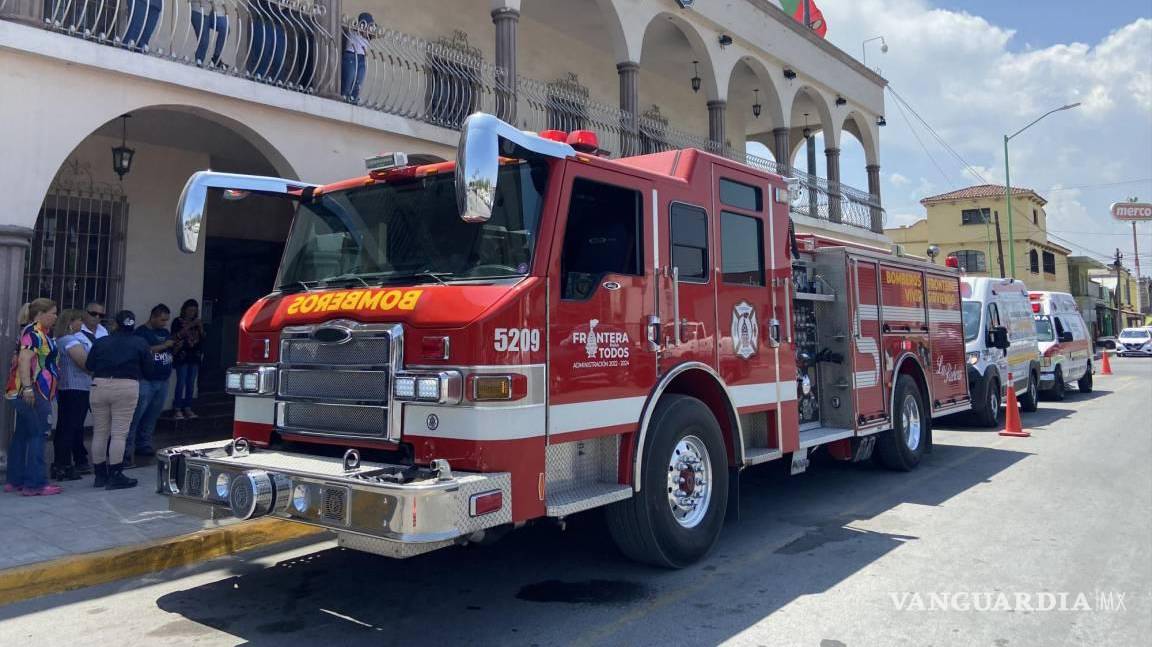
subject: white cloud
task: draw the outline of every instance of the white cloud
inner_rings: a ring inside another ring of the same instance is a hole
[[[820,3],[829,24],[829,39],[847,52],[857,53],[864,39],[883,34],[890,48],[888,53],[870,52],[869,63],[881,66],[893,89],[905,98],[977,172],[968,170],[923,130],[918,132],[952,185],[948,186],[909,130],[891,94],[886,99],[888,127],[882,131],[881,158],[884,180],[882,188],[891,224],[923,212],[917,201],[926,195],[981,182],[1003,183],[1003,134],[1016,131],[1049,109],[1079,100],[1081,108],[1053,115],[1010,142],[1012,184],[1034,188],[1050,201],[1047,209],[1052,233],[1075,242],[1079,251],[1112,252],[1129,228],[1109,220],[1108,205],[1133,193],[1152,202],[1152,34],[1152,19],[1146,18],[1121,26],[1097,43],[1065,43],[1037,49],[1015,41],[1014,32],[970,14],[935,8],[929,0],[824,0]],[[1098,186],[1135,179],[1143,182],[1106,187]],[[1080,190],[1045,191],[1057,187],[1086,187]]]

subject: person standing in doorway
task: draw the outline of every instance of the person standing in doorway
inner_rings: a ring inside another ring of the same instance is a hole
[[[51,471],[52,478],[56,480],[77,480],[81,478],[79,468],[87,463],[88,459],[83,444],[83,425],[89,409],[90,375],[86,370],[87,355],[93,344],[81,331],[82,323],[82,311],[69,308],[60,316],[56,328],[56,341],[59,353],[59,383],[57,393],[57,408],[56,429],[53,437],[54,455]]]
[[[134,333],[136,323],[134,314],[127,310],[116,313],[116,332],[95,342],[85,364],[93,374],[90,401],[94,425],[92,448],[95,475],[94,488],[120,489],[136,486],[137,480],[123,476],[125,443],[141,389],[139,385],[146,371],[153,369],[153,354],[146,341]]]
[[[199,370],[202,358],[202,345],[205,334],[202,320],[199,316],[199,303],[194,299],[188,299],[181,307],[180,315],[172,322],[171,335],[178,343],[173,359],[176,376],[176,389],[173,406],[173,417],[178,420],[183,419],[192,419],[198,417],[191,408],[195,392]]]
[[[153,362],[139,383],[139,395],[127,440],[124,457],[126,463],[133,464],[133,453],[142,456],[151,456],[155,454],[152,439],[155,427],[168,395],[168,387],[173,365],[173,350],[178,343],[171,336],[167,327],[170,319],[170,310],[165,304],[158,304],[151,311],[149,321],[136,329],[136,335],[144,339],[153,355]]]
[[[46,483],[45,455],[45,441],[51,430],[49,419],[58,379],[56,343],[50,335],[58,316],[56,302],[46,298],[38,298],[29,304],[28,318],[32,322],[23,328],[19,343],[19,353],[15,372],[5,396],[13,400],[16,411],[15,429],[8,449],[7,479],[3,491],[13,493],[19,491],[25,496],[54,495],[63,491],[60,487]]]

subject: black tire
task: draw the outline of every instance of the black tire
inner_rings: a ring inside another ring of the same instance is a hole
[[[1050,392],[1052,399],[1056,401],[1064,401],[1066,396],[1066,386],[1061,366],[1056,366],[1054,373],[1054,385]]]
[[[999,424],[999,418],[1002,401],[1001,386],[998,378],[985,379],[985,387],[977,407],[973,409],[973,415],[978,425],[989,428],[996,428]]]
[[[623,553],[634,560],[665,568],[681,568],[696,562],[710,551],[718,539],[726,514],[728,494],[728,468],[727,453],[719,425],[707,406],[695,398],[681,395],[664,395],[656,406],[642,452],[643,460],[641,491],[629,499],[613,504],[606,509],[607,522],[613,539]],[[710,494],[702,517],[690,527],[681,524],[674,515],[670,499],[669,473],[675,471],[670,463],[682,441],[691,436],[702,442],[707,454],[706,474],[710,477]]]
[[[1093,371],[1091,363],[1089,362],[1085,373],[1077,382],[1078,390],[1083,393],[1091,393],[1093,389]]]
[[[914,379],[908,375],[900,375],[897,381],[894,400],[895,407],[892,413],[894,425],[892,429],[880,433],[877,439],[876,449],[880,464],[888,469],[898,471],[910,471],[920,464],[929,436],[930,416],[925,405],[923,396]],[[903,413],[909,401],[914,405],[918,421],[918,433],[906,434],[906,422]]]
[[[1029,381],[1027,389],[1024,395],[1019,398],[1020,405],[1023,412],[1034,412],[1038,410],[1038,402],[1039,398],[1038,389],[1038,375],[1034,372],[1030,372],[1029,377]]]

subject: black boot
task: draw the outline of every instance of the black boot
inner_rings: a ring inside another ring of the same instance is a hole
[[[95,475],[93,487],[97,488],[101,488],[106,486],[108,479],[108,463],[99,463],[93,465],[93,470]]]
[[[105,490],[125,489],[137,486],[137,480],[124,476],[123,472],[124,468],[124,464],[118,464],[108,466],[108,479]]]
[[[60,481],[66,480],[66,468],[63,466],[52,464],[50,470],[50,476],[51,480]]]
[[[82,478],[78,472],[75,466],[70,465],[66,467],[65,466],[64,471],[63,480],[71,481],[78,480]]]

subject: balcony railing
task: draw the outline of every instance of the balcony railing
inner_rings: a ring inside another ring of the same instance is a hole
[[[811,217],[868,229],[883,218],[880,201],[865,192],[792,169],[672,127],[655,105],[636,116],[592,97],[575,77],[548,82],[520,77],[513,82],[504,78],[501,70],[484,58],[461,31],[435,42],[349,18],[334,19],[320,3],[272,0],[0,0],[0,18],[37,26],[87,40],[294,91],[318,95],[450,129],[458,129],[469,114],[478,110],[494,113],[524,129],[594,130],[605,153],[614,156],[644,154],[679,148],[700,148],[771,172],[792,176],[792,211]]]

